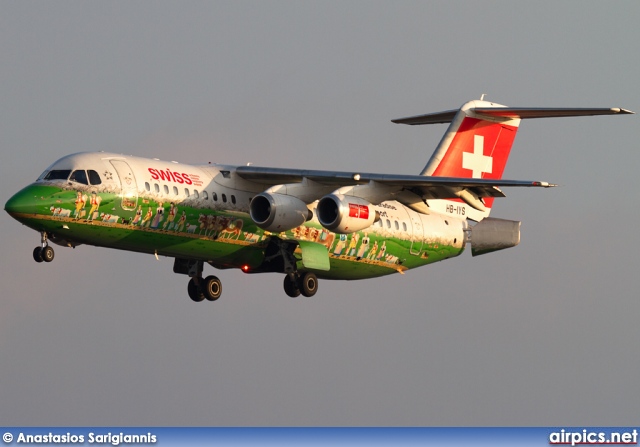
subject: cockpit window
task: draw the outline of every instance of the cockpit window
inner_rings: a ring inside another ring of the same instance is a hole
[[[44,176],[44,180],[66,180],[68,179],[70,174],[71,174],[71,170],[51,170]]]
[[[93,185],[98,185],[102,183],[99,175],[96,171],[92,170],[88,170],[87,172],[89,177],[89,182]]]
[[[83,184],[88,185],[88,182],[86,172],[83,170],[78,170],[74,171],[69,179],[69,180],[77,182]]]

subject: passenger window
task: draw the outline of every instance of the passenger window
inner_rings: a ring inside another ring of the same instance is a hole
[[[405,222],[402,223],[403,228],[403,232],[404,230],[406,233],[407,229],[407,226]]]
[[[202,196],[204,200],[208,200],[208,193],[205,191],[203,191],[202,194]]]
[[[99,185],[102,183],[99,174],[94,170],[88,170],[89,181],[91,185]]]
[[[236,205],[234,204],[236,204],[236,200],[235,195],[231,195],[231,200],[232,204]]]
[[[68,179],[70,174],[71,174],[71,170],[52,170],[43,178],[46,180],[66,180]]]
[[[154,184],[154,188],[156,193],[159,193],[160,191],[160,189],[158,184]]]
[[[212,195],[213,200],[217,202],[218,200],[217,193],[215,192],[213,192]]]
[[[88,181],[86,173],[84,170],[77,170],[73,172],[69,178],[70,181],[74,181],[81,184],[88,185]]]
[[[174,195],[178,196],[177,195],[179,194],[178,189],[176,186],[173,186],[173,191]]]
[[[399,225],[398,221],[394,221],[396,231],[397,230],[399,230]]]
[[[151,190],[149,182],[145,182],[145,188],[148,192],[149,191]]]
[[[386,219],[386,223],[388,228],[391,228],[391,223],[389,219]]]
[[[164,191],[167,196],[169,193],[169,189],[168,185],[164,185]]]
[[[225,203],[227,202],[227,198],[225,194],[222,194],[221,197],[222,197],[222,201]]]
[[[188,188],[185,188],[184,191],[186,197],[189,197],[190,193]]]
[[[197,200],[199,198],[199,194],[198,190],[194,190],[194,195]]]

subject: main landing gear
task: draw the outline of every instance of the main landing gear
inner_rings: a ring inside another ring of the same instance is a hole
[[[221,296],[222,290],[222,285],[220,279],[212,275],[203,279],[201,276],[191,278],[188,284],[188,294],[191,299],[196,302],[200,302],[206,299],[210,301],[216,301]]]
[[[286,294],[290,297],[295,298],[301,294],[306,297],[311,297],[315,295],[318,289],[318,280],[316,274],[309,272],[298,272],[297,265],[298,260],[294,254],[296,245],[278,238],[272,238],[268,247],[269,255],[265,257],[265,261],[278,263],[274,271],[284,271],[285,275],[283,286]]]
[[[179,258],[175,258],[173,269],[175,273],[186,274],[191,278],[188,284],[188,294],[191,299],[196,302],[200,302],[204,300],[215,301],[220,298],[222,291],[222,285],[220,279],[213,275],[203,278],[202,275],[204,262]]]
[[[293,298],[300,296],[311,297],[315,295],[318,289],[318,277],[312,272],[298,271],[297,266],[298,259],[294,256],[294,252],[297,244],[275,238],[272,238],[266,250],[264,261],[259,267],[251,271],[257,273],[285,273],[283,286],[286,294]],[[221,297],[222,287],[220,279],[215,276],[202,277],[204,262],[190,259],[175,258],[173,269],[175,273],[188,275],[190,279],[188,285],[188,295],[194,302],[209,301],[215,301]]]
[[[314,296],[318,289],[318,281],[316,275],[310,272],[306,272],[301,274],[297,272],[292,272],[285,275],[284,282],[284,290],[287,295],[293,298],[297,297],[301,294],[306,297],[310,297]]]
[[[222,291],[222,287],[221,280],[217,277],[212,275],[205,278],[202,277],[202,270],[198,270],[198,263],[202,267],[202,262],[196,262],[195,264],[194,274],[189,281],[188,286],[188,296],[195,302],[200,302],[204,300],[215,301],[220,298]],[[286,274],[284,280],[284,289],[286,294],[293,298],[300,296],[310,297],[314,296],[318,289],[318,280],[315,274],[310,272],[300,273],[296,272],[294,273]]]
[[[48,245],[48,240],[46,232],[42,231],[41,234],[41,246],[36,247],[33,251],[33,257],[35,261],[39,263],[43,262],[51,262],[54,258],[55,254],[53,248]]]

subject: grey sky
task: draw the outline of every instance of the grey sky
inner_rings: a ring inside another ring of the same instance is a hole
[[[349,282],[322,281],[314,299],[288,299],[282,290],[282,275],[246,275],[233,271],[220,271],[224,292],[219,302],[195,304],[186,296],[187,277],[173,274],[170,259],[82,246],[74,250],[58,248],[53,264],[37,265],[30,256],[40,237],[2,212],[2,297],[0,305],[0,422],[10,425],[633,425],[640,413],[640,345],[637,248],[639,139],[638,116],[523,121],[504,177],[561,183],[553,190],[517,190],[495,203],[493,216],[523,221],[520,247],[473,259],[468,252],[453,260],[383,279]],[[488,99],[512,106],[623,107],[640,112],[640,2],[504,2],[1,2],[0,22],[0,184],[4,200],[37,177],[50,163],[71,152],[105,150],[193,163],[212,162],[418,174],[445,130],[445,125],[411,127],[392,124],[389,119],[454,108],[487,92]]]

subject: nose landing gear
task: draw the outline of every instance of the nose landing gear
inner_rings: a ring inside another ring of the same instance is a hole
[[[41,246],[37,247],[33,250],[33,257],[35,261],[39,263],[43,262],[51,262],[54,258],[55,254],[53,248],[48,245],[48,240],[46,232],[42,231],[41,234]]]

